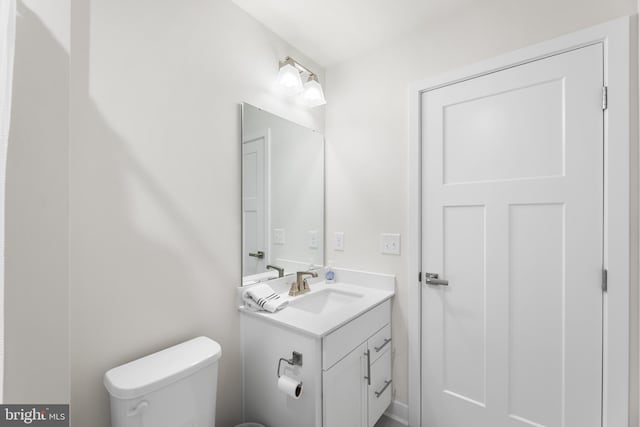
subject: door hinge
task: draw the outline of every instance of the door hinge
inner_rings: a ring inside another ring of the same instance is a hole
[[[607,269],[603,269],[602,272],[602,291],[605,292],[608,290],[608,273]]]
[[[602,89],[602,108],[603,110],[607,110],[608,106],[608,88],[607,86],[603,86]]]
[[[422,283],[422,272],[419,272],[418,277],[418,281],[421,285]]]

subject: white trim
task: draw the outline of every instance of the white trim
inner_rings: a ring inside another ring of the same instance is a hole
[[[638,297],[638,271],[640,267],[638,260],[638,238],[632,238],[630,246],[630,300],[633,305],[630,310],[630,367],[629,378],[636,379],[631,381],[629,391],[629,426],[639,426],[638,412],[640,403],[638,394],[639,380],[638,372],[639,368],[639,335],[638,331],[639,325],[638,317],[640,308]],[[639,236],[638,224],[639,200],[639,185],[638,178],[640,163],[638,159],[638,122],[634,127],[633,123],[638,117],[638,97],[639,93],[638,78],[638,60],[632,56],[630,71],[631,78],[630,91],[631,96],[630,105],[631,128],[630,143],[631,158],[634,163],[630,167],[630,212],[631,236]],[[638,17],[636,14],[632,19],[630,40],[631,44],[630,52],[638,53]]]
[[[624,17],[552,40],[519,50],[427,80],[414,83],[410,89],[409,194],[409,248],[408,277],[413,278],[409,290],[409,425],[421,426],[420,369],[420,318],[421,288],[416,280],[420,267],[420,200],[421,196],[420,153],[420,96],[423,92],[592,44],[604,43],[604,80],[609,89],[609,107],[605,114],[605,217],[604,264],[609,272],[609,290],[604,296],[603,427],[630,426],[630,414],[639,402],[630,402],[630,372],[636,372],[630,365],[639,362],[630,356],[630,302],[631,278],[637,276],[638,263],[629,257],[637,251],[638,233],[630,234],[638,222],[635,195],[630,199],[631,189],[637,189],[636,183],[630,184],[631,171],[638,167],[638,159],[632,156],[636,140],[630,132],[632,124],[637,126],[637,117],[630,115],[635,96],[631,94],[632,65],[630,54],[635,61],[637,52],[631,50],[632,18]],[[633,310],[637,310],[637,303],[632,300]]]
[[[408,405],[404,403],[394,400],[387,409],[384,414],[386,416],[405,426],[409,426],[408,419]]]
[[[421,184],[422,180],[421,169],[421,141],[420,98],[421,86],[414,86],[410,91],[409,97],[410,101],[409,118],[410,122],[408,158],[409,180],[408,186],[409,190],[408,201],[409,199],[408,220],[409,229],[408,238],[408,300],[408,386],[409,426],[421,427],[421,316],[422,288],[417,276],[421,269],[421,237],[422,233],[421,224]]]
[[[0,3],[0,27],[3,31],[0,35],[0,165],[0,403],[3,403],[4,383],[5,337],[5,309],[4,292],[5,284],[4,279],[5,263],[4,259],[5,255],[5,205],[7,152],[9,139],[14,63],[16,28],[16,0],[10,0]]]

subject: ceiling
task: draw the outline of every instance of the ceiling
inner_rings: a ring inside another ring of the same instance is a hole
[[[467,4],[471,0],[279,0],[231,0],[236,4],[290,44],[304,53],[320,65],[326,67],[373,49],[431,21],[443,18]]]

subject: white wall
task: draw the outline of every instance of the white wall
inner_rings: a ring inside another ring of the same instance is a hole
[[[431,77],[446,71],[620,16],[636,13],[636,0],[580,0],[528,2],[494,0],[481,2],[429,28],[425,28],[367,54],[327,69],[327,106],[326,129],[327,151],[327,257],[336,266],[390,273],[397,275],[397,294],[393,309],[395,399],[406,403],[408,394],[407,367],[407,326],[408,286],[415,286],[415,277],[407,278],[406,239],[402,243],[401,257],[379,254],[379,232],[399,232],[405,238],[408,231],[407,217],[408,119],[408,86],[411,82]],[[335,231],[345,231],[345,252],[333,251],[331,242]]]
[[[240,422],[241,384],[239,316],[234,305],[235,286],[240,283],[240,163],[240,102],[245,101],[307,126],[323,130],[323,109],[309,111],[295,106],[271,92],[280,59],[289,54],[307,63],[312,62],[291,48],[227,0],[74,0],[72,4],[71,117],[69,156],[69,256],[72,426],[108,427],[108,395],[101,382],[105,370],[196,335],[208,335],[222,344],[216,424],[223,427]]]
[[[5,356],[4,403],[69,403],[67,247],[67,205],[68,201],[67,168],[69,61],[69,0],[17,0],[18,10],[12,106],[12,117],[7,161],[6,205],[5,338]]]
[[[324,136],[297,126],[289,126],[285,129],[273,128],[271,143],[271,186],[270,193],[271,229],[280,228],[285,230],[285,244],[276,246],[272,239],[272,260],[277,263],[281,260],[298,262],[303,265],[302,269],[308,269],[308,266],[324,266],[324,248],[321,243],[324,233]],[[309,243],[309,231],[317,231],[318,245],[313,249]]]

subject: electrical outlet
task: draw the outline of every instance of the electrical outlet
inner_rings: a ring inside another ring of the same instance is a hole
[[[335,232],[334,235],[334,250],[337,251],[344,251],[344,232]]]
[[[400,255],[400,234],[386,233],[380,233],[380,252],[383,254]]]
[[[277,245],[284,245],[285,243],[285,230],[276,228],[274,229],[273,230],[273,243]]]

